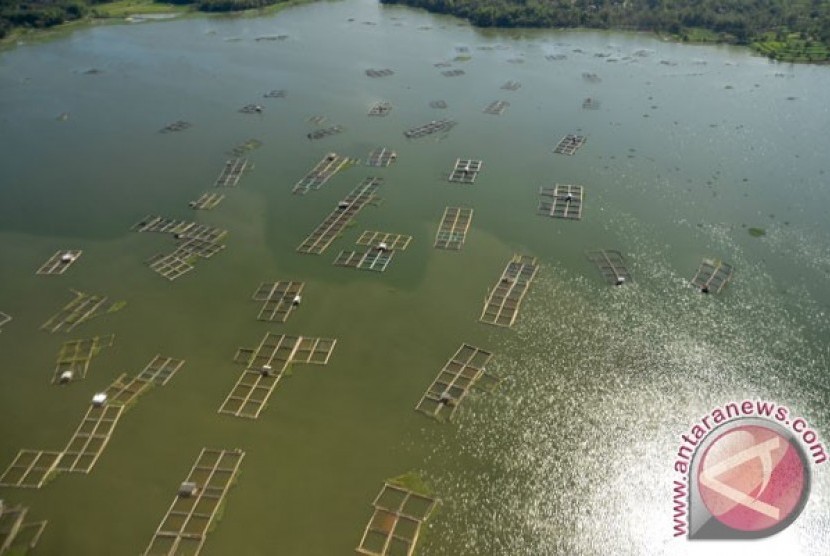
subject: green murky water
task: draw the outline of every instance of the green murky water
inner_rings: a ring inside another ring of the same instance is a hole
[[[430,480],[443,503],[422,536],[419,553],[495,555],[724,553],[734,547],[671,540],[671,466],[679,434],[708,409],[732,399],[760,397],[789,405],[827,439],[830,244],[827,217],[828,68],[776,65],[737,49],[666,44],[645,36],[580,32],[479,32],[452,19],[358,1],[304,6],[264,18],[209,18],[87,29],[47,44],[25,45],[0,55],[0,310],[14,317],[0,333],[0,462],[10,462],[20,448],[57,450],[64,446],[93,395],[122,372],[137,373],[157,352],[188,361],[171,383],[148,393],[124,417],[91,475],[61,475],[41,490],[1,489],[2,498],[31,506],[32,516],[50,520],[36,554],[134,554],[144,549],[201,446],[243,448],[248,453],[219,525],[209,536],[203,554],[347,555],[356,546],[382,480],[416,468]],[[238,420],[215,413],[241,371],[231,360],[238,346],[255,346],[267,331],[339,338],[327,367],[295,366],[258,421]],[[499,391],[468,397],[452,425],[432,423],[412,408],[444,362],[463,341],[496,352],[490,369],[505,379]],[[171,285],[150,271],[142,261],[171,247],[170,238],[128,231],[149,212],[228,228],[227,249]],[[484,295],[514,251],[538,256],[543,264],[514,330],[492,329],[476,322]],[[808,507],[796,523],[775,538],[752,545],[762,553],[825,554],[830,546],[830,478],[818,466]],[[293,250],[346,193],[366,176],[383,176],[380,207],[368,207],[323,256],[301,256]],[[361,273],[330,265],[367,228],[413,235],[413,243],[383,274]],[[304,198],[290,195],[292,185],[329,150],[361,158],[379,144],[397,150],[399,161],[388,169],[350,168]],[[42,333],[37,327],[71,298],[70,287],[128,301],[123,311],[94,319],[67,335]],[[61,342],[113,332],[117,342],[93,361],[87,380],[63,389],[49,384]],[[263,144],[249,156],[255,167],[215,210],[194,214],[186,204],[211,187],[229,149],[253,137]],[[251,293],[262,280],[305,280],[304,303],[285,325],[258,323]],[[565,223],[535,216],[538,187],[559,182],[586,186],[584,220]],[[467,243],[459,254],[431,248],[438,220],[446,205],[470,205],[476,210]],[[635,283],[622,289],[605,288],[583,254],[592,248],[618,248],[629,259]],[[703,257],[720,257],[736,266],[735,281],[719,296],[701,297],[685,286]],[[60,248],[84,249],[83,258],[62,277],[35,277],[39,264]],[[444,178],[457,157],[484,159],[484,170],[473,187],[449,185]],[[444,116],[460,123],[447,135],[407,142],[402,130]],[[550,154],[561,135],[579,132],[589,141],[573,158]],[[305,139],[317,114],[346,132],[313,143]],[[368,118],[365,112],[378,100],[395,106],[386,118]],[[158,134],[158,129],[179,118],[195,124],[182,133]],[[511,103],[503,116],[482,114],[484,106],[499,98]],[[446,61],[466,74],[445,78],[434,64]],[[367,69],[393,68],[392,76],[372,80],[363,73]],[[266,107],[260,116],[237,113],[248,102]],[[585,97],[600,99],[599,110],[582,110]],[[286,89],[285,99],[261,98],[271,89]],[[500,89],[508,79],[522,82],[517,92]],[[449,103],[445,111],[428,107],[439,98]],[[764,237],[750,237],[749,226],[766,229]]]

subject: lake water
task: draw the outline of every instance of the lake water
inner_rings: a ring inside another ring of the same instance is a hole
[[[680,435],[712,408],[735,399],[772,399],[806,418],[826,443],[830,437],[828,369],[830,330],[830,228],[828,67],[778,65],[738,48],[671,44],[643,35],[591,32],[479,31],[459,21],[363,0],[305,5],[265,17],[196,17],[165,22],[87,28],[52,41],[0,52],[0,310],[14,317],[0,333],[0,466],[6,467],[20,448],[60,450],[76,427],[90,398],[123,372],[136,373],[157,353],[188,360],[172,381],[147,393],[123,418],[90,475],[63,474],[40,490],[1,489],[0,497],[31,506],[32,517],[50,520],[35,554],[135,554],[144,549],[201,447],[244,448],[247,454],[219,524],[204,544],[205,555],[331,555],[352,553],[371,514],[370,504],[385,479],[415,469],[427,479],[443,502],[420,536],[418,553],[428,555],[657,554],[732,554],[736,546],[672,540],[672,466]],[[327,367],[295,365],[257,422],[216,413],[241,370],[231,361],[238,346],[255,346],[267,331],[339,339]],[[442,365],[464,341],[496,353],[489,369],[504,379],[497,391],[468,396],[450,424],[435,423],[412,409]],[[148,212],[228,228],[227,249],[172,284],[147,269],[144,260],[171,247],[170,238],[129,231]],[[830,472],[817,465],[808,507],[791,528],[751,547],[759,553],[827,554],[830,549]],[[477,323],[484,296],[514,252],[538,256],[542,266],[512,330]],[[299,255],[294,249],[348,191],[369,175],[384,177],[380,206],[367,208],[323,256]],[[381,275],[338,268],[331,261],[367,228],[412,235],[414,241]],[[375,145],[395,149],[399,160],[387,169],[353,166],[305,197],[291,195],[291,186],[329,151],[363,159]],[[47,334],[38,327],[71,297],[71,287],[128,302],[123,310],[85,322],[70,334]],[[93,360],[86,380],[63,388],[49,384],[61,342],[115,332],[115,343]],[[255,167],[215,210],[193,213],[187,203],[211,187],[230,149],[251,138],[263,143],[248,156]],[[251,294],[261,281],[304,280],[304,303],[284,325],[258,322]],[[539,186],[556,183],[585,185],[584,218],[574,223],[536,216]],[[434,234],[445,205],[476,209],[467,241],[460,253],[432,249]],[[687,285],[703,257],[720,258],[735,266],[735,279],[720,295],[701,296]],[[595,248],[618,249],[627,257],[635,282],[622,288],[606,287],[584,253]],[[35,269],[58,249],[84,249],[80,261],[61,277],[34,276]],[[474,186],[452,185],[444,179],[458,157],[484,160],[484,168]],[[403,130],[445,116],[459,122],[449,133],[408,142]],[[551,153],[566,133],[583,133],[589,142],[572,158]],[[346,131],[319,141],[306,140],[318,114]],[[365,112],[378,100],[393,103],[390,116],[370,119]],[[485,105],[500,98],[511,104],[501,117],[481,113]],[[180,118],[194,125],[181,133],[159,134],[158,129]],[[263,114],[238,113],[249,102],[265,106]],[[394,75],[372,80],[364,71],[394,69]],[[444,78],[441,61],[466,74]],[[586,96],[600,100],[599,110],[582,109]],[[271,89],[286,89],[286,98],[262,98]],[[509,79],[522,83],[516,92],[500,89]],[[445,111],[428,106],[438,98],[448,102]],[[764,237],[750,237],[749,227],[764,228]]]

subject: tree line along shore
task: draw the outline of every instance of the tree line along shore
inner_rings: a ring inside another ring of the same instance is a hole
[[[584,28],[648,31],[670,36],[680,41],[725,43],[749,46],[772,59],[789,62],[825,63],[830,61],[830,0],[378,0],[384,4],[400,4],[464,18],[479,27]],[[138,13],[161,13],[194,10],[210,12],[240,11],[294,3],[286,0],[168,0],[161,2],[150,0],[120,0],[113,2],[98,0],[0,0],[0,39],[17,30],[49,28],[63,23],[93,18],[123,17]]]

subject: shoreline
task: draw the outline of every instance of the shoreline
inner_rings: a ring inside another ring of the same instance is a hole
[[[192,7],[157,3],[152,0],[123,0],[98,6],[93,13],[83,18],[47,28],[34,28],[20,27],[12,29],[6,37],[0,39],[0,51],[6,50],[32,43],[44,42],[64,37],[75,31],[102,25],[157,23],[179,20],[183,18],[197,16],[256,17],[274,14],[288,8],[312,3],[318,0],[289,0],[258,9],[220,12],[210,12],[197,10]]]

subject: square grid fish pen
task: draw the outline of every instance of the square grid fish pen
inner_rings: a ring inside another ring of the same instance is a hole
[[[397,153],[384,147],[379,147],[370,152],[366,162],[366,166],[377,167],[388,167],[391,163],[396,161],[397,157]]]
[[[558,143],[553,152],[557,154],[561,154],[571,156],[584,145],[587,140],[585,136],[570,134],[568,134]]]
[[[483,166],[482,160],[457,159],[454,167],[448,178],[448,181],[458,183],[473,184]]]
[[[623,256],[619,251],[611,250],[599,250],[587,252],[588,259],[596,265],[606,282],[612,285],[621,285],[632,280],[631,274],[627,268]]]
[[[78,379],[84,379],[92,358],[98,354],[102,348],[109,347],[113,344],[114,334],[106,336],[79,340],[66,341],[62,344],[57,359],[52,382],[57,383],[65,380],[61,377],[67,377],[66,382]]]
[[[256,419],[264,408],[273,391],[291,362],[326,365],[337,342],[333,339],[328,339],[281,335],[267,333],[257,348],[253,349],[240,348],[234,358],[235,362],[244,363],[246,368],[217,412],[238,417]]]
[[[450,419],[471,388],[477,384],[479,380],[485,379],[492,383],[499,382],[496,378],[486,372],[486,366],[493,354],[469,344],[463,344],[444,366],[416,405],[415,409],[435,418],[444,419]]]
[[[704,259],[690,284],[702,293],[719,293],[731,279],[733,272],[732,266],[719,260],[709,259]]]
[[[40,327],[41,329],[51,333],[58,332],[70,332],[77,326],[83,322],[93,317],[98,309],[106,302],[107,297],[90,294],[72,290],[76,297]]]
[[[539,194],[547,199],[541,199],[538,209],[538,214],[555,218],[580,220],[582,216],[583,186],[556,184],[555,186],[544,186],[540,188]]]
[[[227,160],[218,177],[214,183],[215,187],[236,187],[243,173],[248,165],[248,160],[245,158],[234,158]]]
[[[65,273],[79,258],[83,252],[82,250],[59,250],[54,254],[44,263],[40,266],[36,272],[39,275],[59,275]]]
[[[139,379],[159,385],[166,385],[167,383],[184,364],[185,360],[156,355],[137,375]]]
[[[386,482],[373,502],[374,512],[364,532],[356,551],[361,554],[371,556],[413,556],[421,525],[428,519],[436,504],[435,499]]]
[[[184,555],[193,556],[198,555],[204,544],[207,535],[222,506],[224,500],[237,475],[245,453],[239,449],[231,450],[203,448],[157,529],[148,547],[143,554],[147,556],[163,555],[172,556]]]
[[[330,152],[319,162],[302,178],[296,183],[292,189],[292,193],[302,195],[306,194],[310,190],[315,190],[319,189],[333,176],[350,162],[350,159],[334,152]]]
[[[523,299],[527,292],[538,269],[537,258],[520,255],[515,255],[505,268],[497,284],[488,294],[479,320],[484,323],[499,326],[509,327],[513,325],[516,319]]]
[[[304,282],[284,281],[268,283],[262,282],[252,296],[252,300],[264,302],[257,317],[257,320],[273,322],[273,321],[285,323],[298,302],[304,287]]]
[[[455,207],[446,207],[434,241],[434,247],[437,248],[451,250],[460,250],[466,239],[466,235],[472,220],[473,212],[473,208]]]

